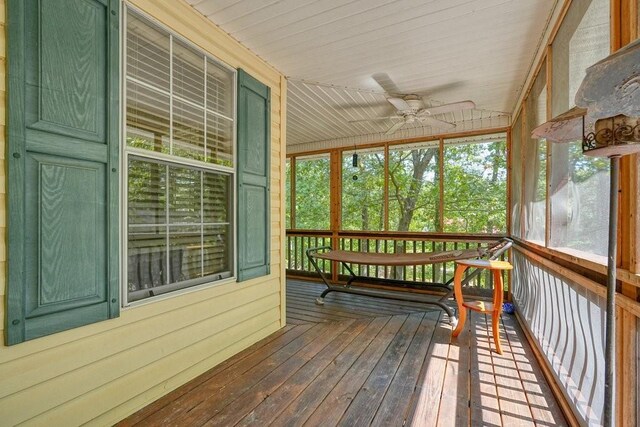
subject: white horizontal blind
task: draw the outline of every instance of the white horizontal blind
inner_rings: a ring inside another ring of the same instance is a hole
[[[233,167],[233,119],[234,73],[218,64],[207,56],[129,9],[127,16],[126,52],[127,120],[127,146],[158,152],[218,165]]]
[[[233,216],[234,73],[172,34],[133,11],[128,10],[126,20],[126,120],[127,190],[127,300],[131,302],[177,289],[231,277],[233,269]]]

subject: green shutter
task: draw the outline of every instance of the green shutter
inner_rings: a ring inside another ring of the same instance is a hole
[[[237,116],[238,162],[238,222],[238,280],[241,281],[269,274],[270,229],[269,182],[270,160],[270,88],[240,69],[238,73],[238,112]]]
[[[117,316],[119,311],[118,266],[118,159],[119,0],[10,0],[8,4],[8,111],[8,270],[6,343],[12,344]]]

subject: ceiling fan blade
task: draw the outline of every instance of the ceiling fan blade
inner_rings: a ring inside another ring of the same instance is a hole
[[[346,122],[351,123],[365,122],[378,121],[382,121],[391,119],[400,117],[398,116],[388,116],[386,117],[376,117],[367,119],[349,120]]]
[[[401,121],[397,122],[390,128],[388,130],[385,134],[385,135],[389,135],[393,134],[403,126],[404,126],[406,122],[404,121]]]
[[[441,129],[452,129],[456,127],[457,126],[453,123],[446,122],[438,119],[436,119],[428,115],[424,116],[420,116],[419,119],[422,122]]]
[[[380,109],[381,108],[389,107],[388,101],[384,100],[374,102],[357,104],[357,103],[342,104],[334,105],[336,109],[345,111],[350,110],[362,110],[368,108]]]
[[[395,95],[400,94],[400,90],[393,81],[388,74],[384,73],[377,73],[372,75],[372,77],[385,92],[390,95]]]
[[[400,111],[411,110],[411,107],[404,99],[395,97],[390,97],[392,98],[387,98],[387,101],[393,105],[396,109]]]
[[[437,106],[424,108],[419,114],[422,115],[434,115],[452,112],[466,109],[470,109],[475,108],[475,104],[473,101],[467,100],[465,101],[458,102]]]

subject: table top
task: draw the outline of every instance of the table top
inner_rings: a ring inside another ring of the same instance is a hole
[[[482,268],[494,270],[510,270],[514,268],[508,261],[490,260],[468,259],[466,260],[462,260],[456,261],[458,265],[464,265],[469,267]]]

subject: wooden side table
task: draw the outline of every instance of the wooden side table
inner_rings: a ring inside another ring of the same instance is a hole
[[[508,262],[504,261],[478,260],[458,260],[454,278],[454,291],[459,313],[458,316],[458,323],[452,335],[456,338],[463,330],[467,315],[467,309],[486,314],[492,313],[492,322],[493,336],[497,352],[502,355],[499,333],[499,324],[503,301],[503,291],[502,270],[510,270],[514,267]],[[492,272],[494,280],[494,292],[493,303],[489,303],[482,301],[475,301],[465,302],[463,298],[462,289],[462,280],[464,272],[468,267],[486,269]]]

